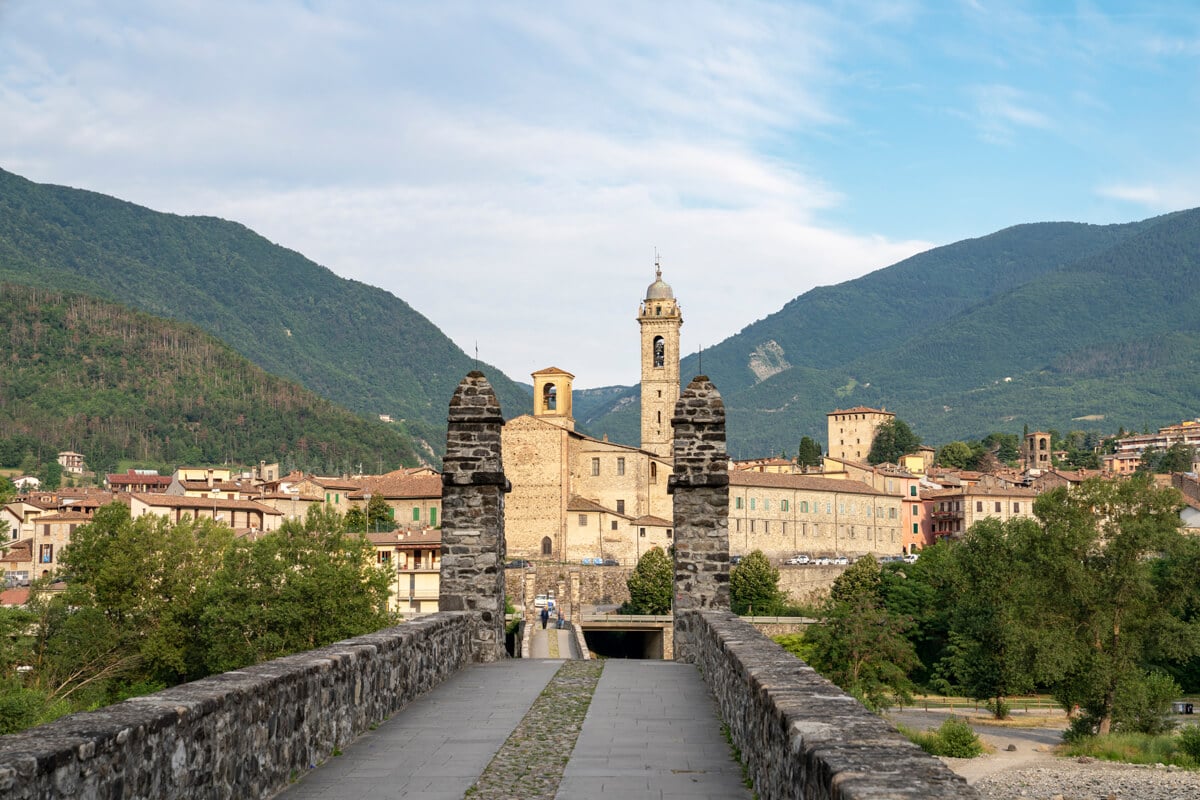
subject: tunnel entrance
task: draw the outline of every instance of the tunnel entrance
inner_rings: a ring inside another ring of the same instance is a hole
[[[603,658],[644,659],[663,660],[663,638],[662,628],[634,630],[591,629],[584,627],[584,636],[588,648],[595,656]]]

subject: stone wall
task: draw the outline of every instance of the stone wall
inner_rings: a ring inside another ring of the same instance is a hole
[[[691,655],[715,697],[733,743],[740,750],[757,796],[765,800],[780,798],[871,800],[887,798],[976,798],[980,795],[942,762],[924,753],[887,723],[730,612],[717,610],[677,613],[676,632],[687,636]]]
[[[120,798],[131,800],[190,800],[194,798],[265,798],[273,796],[291,781],[470,662],[474,636],[474,615],[443,612],[383,631],[133,699],[93,712],[74,714],[21,733],[0,737],[0,796],[12,800],[38,800]]]

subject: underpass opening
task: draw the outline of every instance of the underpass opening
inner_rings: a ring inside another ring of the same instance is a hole
[[[629,630],[609,628],[589,628],[585,626],[583,632],[588,649],[595,657],[610,658],[662,660],[664,656],[664,636],[661,628],[648,628]]]

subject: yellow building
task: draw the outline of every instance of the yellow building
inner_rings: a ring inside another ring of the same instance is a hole
[[[502,432],[505,472],[513,487],[505,502],[505,532],[508,557],[576,563],[602,563],[608,560],[632,567],[641,553],[655,546],[670,546],[672,507],[666,488],[673,467],[671,418],[679,393],[679,333],[683,318],[670,286],[662,280],[661,269],[656,267],[656,279],[648,288],[640,307],[642,398],[641,417],[642,447],[633,447],[590,437],[575,430],[571,399],[573,375],[554,366],[534,373],[534,413],[507,421]]]

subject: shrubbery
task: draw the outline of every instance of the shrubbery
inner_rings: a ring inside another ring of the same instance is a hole
[[[974,758],[984,753],[984,746],[978,737],[966,722],[955,716],[949,716],[937,730],[917,731],[901,726],[897,726],[907,737],[931,755],[961,758]]]

